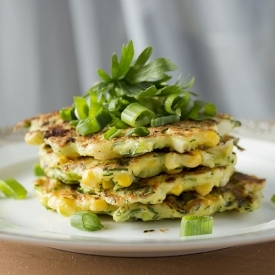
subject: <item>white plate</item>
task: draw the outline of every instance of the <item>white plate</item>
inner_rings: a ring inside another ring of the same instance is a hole
[[[0,147],[0,179],[14,177],[28,189],[28,199],[19,201],[13,200],[0,197],[0,239],[2,240],[41,245],[68,251],[99,255],[114,256],[139,257],[167,256],[188,254],[214,250],[238,245],[242,245],[275,240],[275,204],[270,201],[271,197],[275,192],[275,144],[272,140],[274,136],[270,130],[261,130],[261,137],[266,136],[268,140],[261,139],[256,135],[259,131],[243,128],[237,133],[241,138],[240,145],[246,149],[244,152],[238,152],[238,159],[237,170],[244,173],[255,174],[268,180],[264,192],[264,198],[261,208],[251,213],[242,214],[230,212],[214,215],[214,223],[213,234],[193,237],[179,238],[179,232],[180,220],[172,220],[145,222],[114,223],[109,217],[103,217],[102,222],[107,229],[95,232],[86,232],[75,229],[70,226],[69,218],[63,217],[42,207],[34,196],[31,185],[34,178],[31,167],[38,161],[37,154],[37,147],[31,147],[21,142],[15,142],[11,144],[6,144]],[[145,234],[146,229],[152,231]]]

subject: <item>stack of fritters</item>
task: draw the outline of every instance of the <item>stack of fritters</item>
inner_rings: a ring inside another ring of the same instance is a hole
[[[55,210],[63,215],[69,216],[77,211],[88,210],[98,213],[111,215],[116,222],[139,219],[146,220],[157,220],[167,218],[180,218],[186,215],[211,215],[215,213],[235,209],[241,212],[252,211],[260,206],[265,181],[256,177],[243,174],[235,171],[236,155],[233,150],[235,141],[229,134],[234,127],[240,126],[239,122],[226,115],[218,115],[212,119],[201,121],[195,121],[189,120],[158,127],[149,127],[150,134],[142,137],[136,136],[124,136],[123,130],[120,137],[104,139],[104,131],[92,135],[84,136],[79,135],[71,124],[61,119],[58,112],[53,112],[23,121],[20,125],[27,126],[29,130],[25,137],[26,143],[39,146],[40,163],[46,175],[37,179],[34,183],[36,193],[41,203],[46,207]]]

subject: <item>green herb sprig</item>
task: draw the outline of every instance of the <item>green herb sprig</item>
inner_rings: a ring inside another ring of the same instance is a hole
[[[216,108],[214,104],[200,100],[193,100],[192,97],[197,95],[188,90],[194,85],[195,77],[182,79],[181,75],[177,80],[174,85],[168,85],[166,82],[172,78],[166,72],[177,70],[177,66],[169,60],[165,58],[159,58],[149,61],[152,53],[152,47],[145,48],[139,56],[134,61],[134,49],[133,42],[129,41],[127,44],[122,46],[121,56],[120,61],[116,53],[113,54],[111,60],[111,75],[99,68],[97,71],[101,81],[92,86],[83,97],[74,97],[74,102],[71,108],[67,108],[60,110],[60,115],[63,120],[70,121],[71,125],[75,126],[78,133],[85,136],[99,132],[103,130],[108,132],[103,136],[107,139],[119,136],[121,133],[120,129],[125,129],[130,127],[138,129],[130,132],[133,135],[142,135],[149,134],[149,131],[140,131],[140,127],[154,127],[168,124],[187,119],[200,120],[215,116],[216,112]]]

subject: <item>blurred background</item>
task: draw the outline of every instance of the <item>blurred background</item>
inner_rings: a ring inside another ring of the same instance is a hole
[[[149,45],[153,46],[153,57],[167,57],[180,67],[175,77],[182,71],[184,75],[195,76],[196,82],[192,90],[205,100],[214,102],[220,112],[231,113],[235,118],[275,119],[275,1],[271,0],[191,0],[38,0],[0,0],[0,127],[12,125],[25,118],[44,112],[52,111],[71,104],[73,96],[84,94],[98,78],[96,69],[101,68],[110,71],[110,57],[115,51],[120,55],[122,45],[133,39],[136,55]]]

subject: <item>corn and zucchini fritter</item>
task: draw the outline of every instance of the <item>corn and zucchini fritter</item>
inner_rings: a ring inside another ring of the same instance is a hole
[[[228,115],[219,115],[214,118],[201,121],[193,121],[189,120],[181,121],[172,124],[156,127],[148,127],[150,134],[146,136],[123,136],[129,129],[124,129],[121,136],[110,139],[104,139],[103,132],[85,136],[81,136],[70,123],[62,120],[57,112],[53,112],[46,114],[40,115],[28,120],[21,122],[17,127],[23,126],[28,127],[29,130],[25,137],[25,141],[31,145],[48,144],[57,155],[70,157],[87,156],[102,160],[127,157],[133,157],[157,150],[166,148],[170,151],[175,151],[181,153],[203,147],[214,147],[219,143],[221,138],[235,127],[241,124]]]
[[[40,165],[48,177],[59,179],[64,182],[70,184],[80,183],[80,186],[86,190],[92,190],[97,191],[101,189],[106,189],[112,187],[116,189],[129,186],[140,178],[147,178],[155,176],[161,173],[173,174],[177,174],[187,168],[194,168],[200,166],[205,166],[211,168],[218,166],[224,166],[236,163],[236,155],[233,151],[233,139],[230,139],[225,142],[221,142],[217,146],[208,148],[192,150],[181,154],[176,152],[151,152],[140,156],[106,160],[97,160],[91,157],[85,157],[71,158],[55,154],[49,145],[43,145],[39,147]]]
[[[80,192],[77,185],[67,185],[55,179],[44,177],[39,178],[35,180],[34,185],[35,191],[40,202],[48,209],[52,209],[65,216],[69,216],[78,211],[93,211],[94,213],[111,215],[116,222],[121,222],[140,219],[144,221],[176,218],[180,218],[186,215],[211,215],[229,210],[236,210],[240,212],[250,212],[260,207],[265,180],[237,172],[235,172],[225,186],[221,187],[214,187],[210,193],[204,196],[200,195],[194,190],[181,193],[179,196],[169,194],[162,203],[156,204],[146,204],[138,203],[116,206],[109,204],[98,195]]]

